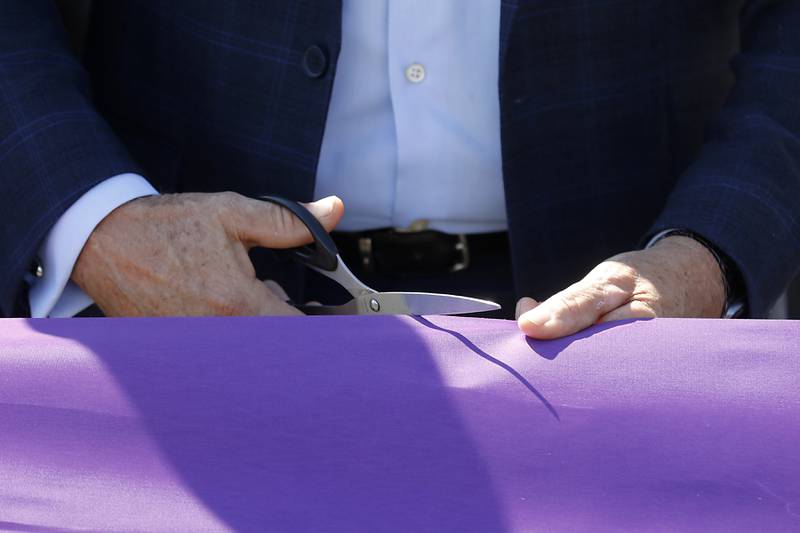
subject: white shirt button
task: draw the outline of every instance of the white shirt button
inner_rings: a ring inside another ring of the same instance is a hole
[[[408,81],[416,84],[420,83],[424,80],[425,76],[425,69],[423,65],[418,63],[414,63],[407,67],[405,71],[405,75]]]

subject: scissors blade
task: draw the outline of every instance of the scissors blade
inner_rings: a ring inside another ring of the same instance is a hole
[[[354,299],[358,314],[409,314],[414,315],[447,314],[465,314],[498,310],[502,307],[494,302],[469,297],[444,294],[417,292],[380,292],[371,294],[366,294]]]

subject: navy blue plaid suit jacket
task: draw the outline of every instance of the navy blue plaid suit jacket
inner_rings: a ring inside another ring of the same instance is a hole
[[[688,228],[705,237],[732,258],[745,278],[751,314],[761,316],[797,271],[800,253],[800,1],[725,0],[502,0],[500,83],[504,179],[517,292],[541,298],[579,278],[589,268],[611,254],[637,247],[644,238],[663,228]],[[310,198],[341,37],[341,4],[333,0],[122,0],[95,2],[85,67],[70,53],[54,7],[44,0],[4,0],[0,5],[0,305],[3,315],[25,313],[24,275],[48,230],[67,207],[94,184],[119,172],[139,171],[163,191],[235,190],[250,195],[270,193],[305,200]],[[317,77],[304,70],[304,56],[311,45],[320,46],[327,58],[324,72]]]

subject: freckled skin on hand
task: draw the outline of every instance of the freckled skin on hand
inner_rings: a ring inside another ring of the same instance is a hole
[[[596,267],[582,280],[541,303],[527,299],[518,311],[520,329],[527,335],[541,339],[555,338],[575,333],[598,322],[636,318],[661,317],[696,317],[719,318],[723,310],[725,297],[723,276],[715,258],[701,243],[685,236],[672,236],[664,239],[649,249],[625,253],[612,257]]]
[[[197,194],[167,195],[137,199],[117,208],[97,226],[82,250],[72,274],[72,280],[82,288],[108,316],[224,315],[301,314],[295,308],[288,305],[257,279],[248,255],[249,248],[256,246],[283,248],[305,244],[311,239],[304,226],[277,206],[231,193]],[[344,213],[341,201],[333,196],[307,206],[330,232]]]

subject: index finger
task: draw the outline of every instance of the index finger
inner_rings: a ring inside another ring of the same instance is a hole
[[[607,283],[603,280],[596,280],[588,276],[583,280],[552,296],[533,309],[521,315],[518,320],[518,326],[529,337],[540,339],[553,339],[576,333],[596,323],[599,318],[627,302],[631,293],[618,285]]]

